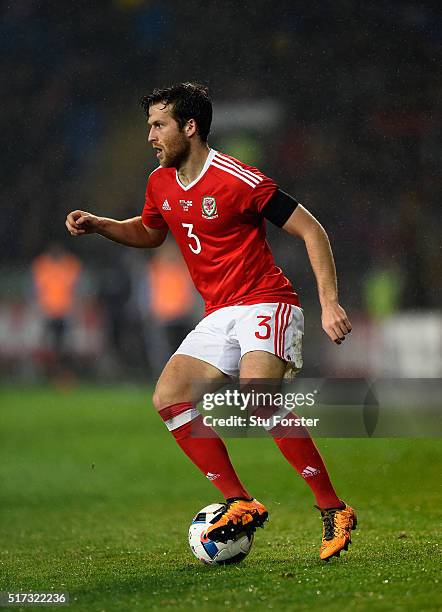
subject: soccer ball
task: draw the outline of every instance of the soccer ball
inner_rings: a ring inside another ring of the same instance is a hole
[[[213,519],[224,510],[224,505],[220,503],[213,503],[200,510],[193,519],[189,529],[189,545],[195,557],[204,563],[222,565],[236,563],[240,562],[247,556],[251,549],[253,541],[253,533],[249,535],[245,533],[239,534],[235,540],[228,540],[227,543],[213,541],[203,537],[203,535]]]

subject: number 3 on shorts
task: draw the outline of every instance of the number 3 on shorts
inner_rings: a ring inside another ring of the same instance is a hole
[[[193,253],[198,254],[200,253],[202,249],[200,240],[196,234],[192,233],[193,228],[193,224],[187,223],[182,223],[182,226],[187,229],[187,237],[188,237],[195,241],[195,246],[191,243],[189,241],[188,245],[190,249]]]
[[[258,315],[257,318],[259,320],[261,319],[258,324],[259,327],[263,327],[265,329],[261,330],[255,331],[255,337],[259,339],[266,340],[270,338],[271,332],[271,327],[268,322],[273,317],[264,315]]]

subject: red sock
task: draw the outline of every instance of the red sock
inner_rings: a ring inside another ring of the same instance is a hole
[[[314,442],[311,437],[307,428],[287,425],[287,427],[279,424],[268,431],[286,459],[304,479],[313,492],[318,506],[322,509],[345,507],[344,503],[338,498],[332,485],[324,463]],[[258,409],[255,414],[269,419],[269,411]],[[290,418],[299,418],[293,412],[287,412],[286,416]],[[280,409],[276,408],[274,414]]]
[[[161,417],[181,448],[190,459],[221,492],[225,498],[239,497],[250,498],[250,496],[239,480],[230,461],[225,444],[214,430],[203,423],[202,417],[198,411],[191,403],[180,403],[162,409],[159,413]]]
[[[320,454],[311,438],[283,438],[275,437],[274,439],[282,453],[289,462],[304,479],[311,489],[315,496],[317,505],[322,509],[344,507],[342,501],[337,497]]]

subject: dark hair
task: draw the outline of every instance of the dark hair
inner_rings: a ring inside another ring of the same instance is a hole
[[[187,82],[161,89],[154,89],[150,95],[141,98],[140,103],[148,116],[150,106],[162,102],[166,105],[171,104],[171,115],[177,121],[181,130],[189,119],[194,119],[197,125],[197,131],[202,141],[206,142],[209,133],[212,119],[212,104],[208,88],[202,84],[191,82]]]

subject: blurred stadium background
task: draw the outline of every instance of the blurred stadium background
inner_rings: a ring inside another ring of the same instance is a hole
[[[173,244],[151,253],[124,248],[94,236],[75,240],[64,230],[65,213],[77,207],[120,219],[141,213],[146,177],[156,164],[146,141],[145,119],[137,101],[154,87],[194,79],[207,83],[213,93],[215,116],[210,145],[261,168],[314,213],[328,230],[336,257],[342,302],[355,326],[353,336],[338,350],[322,335],[314,281],[302,245],[270,226],[268,232],[275,256],[300,293],[306,316],[305,375],[440,377],[442,370],[440,173],[439,148],[441,108],[440,54],[441,26],[437,19],[438,3],[328,1],[317,3],[260,0],[237,2],[118,0],[92,3],[20,0],[2,4],[1,38],[3,108],[0,118],[4,143],[2,151],[0,309],[0,374],[2,383],[39,383],[49,380],[66,385],[84,381],[149,381],[155,378],[170,353],[203,312],[201,302],[190,287]]]

